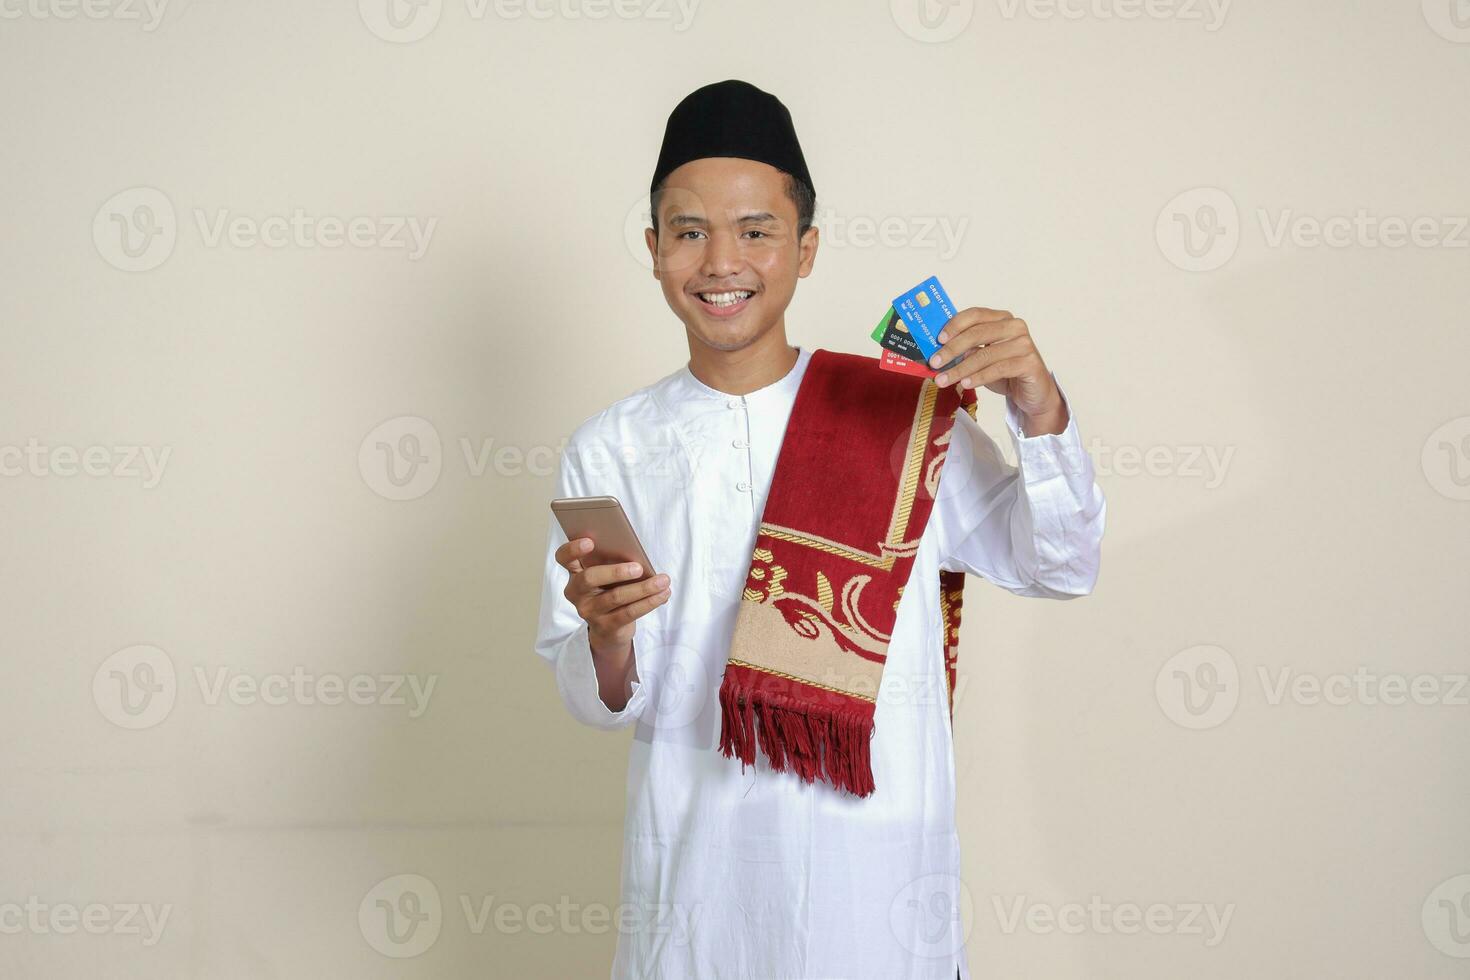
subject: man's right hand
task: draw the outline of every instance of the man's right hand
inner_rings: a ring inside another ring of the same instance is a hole
[[[666,602],[671,594],[669,575],[661,574],[642,582],[628,582],[644,573],[637,563],[597,565],[584,568],[580,559],[592,550],[593,542],[588,538],[575,538],[560,546],[555,553],[555,560],[571,574],[564,595],[588,625],[590,645],[595,659],[612,657],[620,660],[631,653],[637,620]]]

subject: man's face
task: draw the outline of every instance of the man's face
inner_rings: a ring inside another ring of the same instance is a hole
[[[786,174],[766,164],[738,158],[716,157],[691,161],[668,174],[659,202],[657,238],[651,228],[644,233],[667,302],[695,339],[717,350],[738,350],[752,343],[781,322],[798,280],[810,274],[819,236],[815,227],[797,239],[797,207],[786,192]]]

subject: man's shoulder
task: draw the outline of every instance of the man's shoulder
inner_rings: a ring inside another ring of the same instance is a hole
[[[567,441],[568,447],[574,447],[611,441],[626,441],[629,436],[639,433],[646,434],[649,426],[667,424],[670,420],[665,408],[667,391],[683,370],[682,366],[662,377],[618,399],[599,411],[587,416],[575,426]]]

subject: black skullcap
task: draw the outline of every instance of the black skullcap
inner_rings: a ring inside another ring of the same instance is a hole
[[[689,161],[711,157],[735,157],[763,162],[800,180],[814,193],[814,187],[799,144],[789,111],[777,98],[744,81],[731,79],[701,87],[684,98],[670,114],[650,189],[651,194],[670,172]]]

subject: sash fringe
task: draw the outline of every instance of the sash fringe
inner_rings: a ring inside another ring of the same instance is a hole
[[[809,700],[770,691],[754,692],[747,686],[725,682],[719,692],[722,715],[720,751],[726,758],[738,758],[744,766],[754,764],[756,744],[767,755],[772,769],[777,772],[794,771],[804,782],[811,783],[825,770],[826,780],[837,788],[862,798],[871,794],[875,788],[870,759],[870,744],[874,726],[871,705],[849,699],[830,699],[831,703],[815,704]]]

